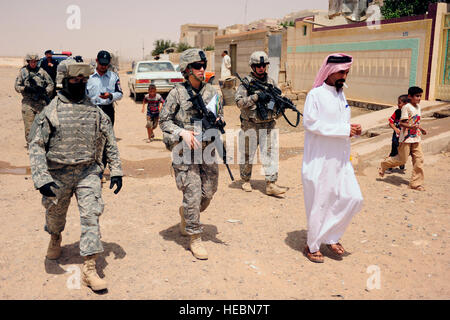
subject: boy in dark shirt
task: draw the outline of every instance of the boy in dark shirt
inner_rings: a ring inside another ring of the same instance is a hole
[[[164,99],[160,95],[156,93],[156,85],[150,84],[148,89],[148,93],[143,100],[142,113],[144,113],[146,103],[147,105],[147,122],[146,129],[147,127],[148,138],[147,143],[151,142],[154,137],[153,130],[157,128],[159,120],[159,113],[161,106],[164,102]]]
[[[389,156],[389,157],[393,157],[397,155],[398,153],[399,141],[399,137],[401,128],[400,127],[401,111],[402,107],[408,103],[409,103],[408,95],[401,95],[398,99],[398,108],[392,115],[389,120],[389,126],[394,130],[392,138],[392,145],[391,152]],[[403,171],[405,169],[405,165],[401,165],[399,168]],[[393,168],[390,168],[385,171],[391,172]]]

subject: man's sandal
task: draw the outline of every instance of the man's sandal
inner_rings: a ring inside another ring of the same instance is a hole
[[[383,178],[385,173],[385,172],[381,167],[379,168],[378,169],[378,173],[381,178]]]
[[[414,188],[412,186],[411,189],[419,191],[425,191],[425,188],[423,186],[419,186]]]
[[[311,253],[308,246],[307,245],[304,249],[304,255],[311,261],[315,263],[323,263],[324,261],[324,256],[318,251],[314,253]]]
[[[328,244],[326,245],[328,249],[334,253],[339,256],[341,256],[345,255],[346,252],[342,245],[339,243],[335,243],[337,244]]]

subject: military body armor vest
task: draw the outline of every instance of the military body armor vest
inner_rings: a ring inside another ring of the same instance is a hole
[[[49,118],[51,124],[54,128],[54,132],[50,139],[47,155],[47,159],[56,163],[68,165],[73,165],[94,162],[99,151],[98,145],[99,133],[100,119],[99,110],[94,106],[79,104],[67,104],[58,99],[57,105],[54,113]]]

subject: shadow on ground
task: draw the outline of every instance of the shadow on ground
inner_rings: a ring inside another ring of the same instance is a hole
[[[266,195],[266,181],[264,180],[250,180],[250,184],[251,184],[253,190],[256,190],[260,192],[265,195]],[[229,184],[228,187],[234,189],[241,189],[242,187],[243,181],[239,180],[240,181],[235,181]],[[279,199],[284,199],[285,194],[280,194],[282,195],[268,195],[270,196]],[[290,188],[286,189],[289,190],[289,189]]]
[[[302,230],[300,231],[294,231],[287,233],[287,236],[285,240],[285,243],[291,248],[302,253],[307,241],[307,232],[306,230]]]
[[[172,241],[188,250],[189,246],[189,236],[182,236],[179,227],[179,223],[169,228],[161,231],[158,233],[162,236],[164,240],[168,241]],[[213,225],[203,225],[203,229],[204,231],[202,235],[202,241],[209,241],[220,244],[227,245],[226,243],[221,240],[217,238],[218,233],[217,227]]]
[[[84,261],[80,255],[79,242],[77,242],[72,244],[63,246],[62,249],[62,253],[60,258],[56,260],[50,260],[45,258],[45,269],[48,274],[63,274],[67,271],[61,266],[74,265],[82,265]],[[108,256],[112,253],[114,254],[114,259],[123,259],[126,255],[126,253],[120,245],[113,243],[102,242],[104,248],[104,252],[99,254],[97,258],[96,268],[98,273],[100,277],[104,277],[103,271],[108,264],[104,258]]]
[[[394,175],[385,175],[385,177],[383,178],[377,178],[377,181],[379,181],[391,184],[397,186],[405,185],[409,185],[409,181],[405,179],[402,177]]]
[[[250,183],[254,191],[255,190],[260,191],[261,193],[265,194],[266,188],[266,184],[265,180],[250,180]],[[242,180],[238,180],[240,181],[235,181],[229,184],[229,188],[236,189],[241,189],[243,182]]]
[[[307,230],[302,230],[300,231],[294,231],[287,233],[287,238],[286,236],[285,242],[289,247],[303,254],[304,249],[307,244]],[[342,257],[329,250],[325,244],[321,244],[320,251],[324,256],[333,260],[341,261],[343,257],[351,255],[351,252],[346,252]]]

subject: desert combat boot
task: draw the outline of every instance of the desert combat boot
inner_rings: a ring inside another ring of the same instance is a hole
[[[195,258],[199,259],[200,260],[207,260],[208,258],[208,254],[202,243],[201,236],[201,234],[194,234],[196,235],[191,235],[190,244],[190,249]]]
[[[186,229],[186,222],[184,216],[184,210],[183,206],[180,206],[179,210],[179,214],[181,218],[180,223],[180,232],[183,236],[187,236],[190,235],[186,232],[185,227]]]
[[[268,195],[272,195],[276,196],[281,195],[287,192],[288,188],[279,186],[276,185],[275,182],[267,181],[266,186],[266,194]]]
[[[62,238],[61,234],[57,235],[52,233],[51,238],[48,247],[47,253],[46,255],[47,259],[54,260],[58,259],[61,255],[61,244]]]
[[[107,289],[107,282],[99,277],[96,271],[96,255],[92,255],[84,257],[84,263],[82,269],[82,283],[86,286],[90,287],[94,291],[99,291]]]
[[[249,181],[243,181],[243,183],[241,187],[245,192],[252,192],[252,187]]]

